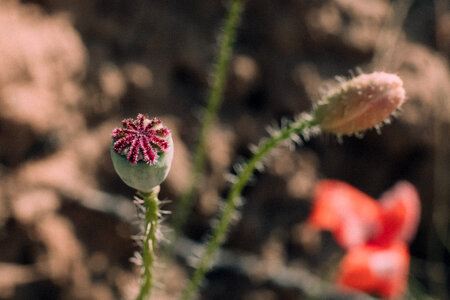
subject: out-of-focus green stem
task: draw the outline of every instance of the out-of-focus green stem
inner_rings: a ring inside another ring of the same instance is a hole
[[[148,300],[151,294],[153,283],[153,274],[152,272],[155,260],[155,250],[157,246],[157,234],[159,218],[159,205],[158,194],[160,189],[159,185],[150,192],[138,192],[138,196],[142,198],[145,211],[145,222],[142,252],[142,270],[140,291],[135,300]]]
[[[282,142],[288,139],[293,135],[300,134],[317,124],[310,117],[300,119],[291,123],[287,126],[276,132],[266,141],[260,145],[250,160],[243,166],[230,190],[217,226],[211,238],[206,246],[205,252],[201,258],[194,273],[182,294],[181,299],[186,300],[191,299],[192,295],[196,293],[200,284],[203,279],[205,274],[209,269],[214,255],[218,248],[222,245],[225,240],[227,232],[233,216],[236,210],[237,200],[240,196],[243,189],[252,175],[254,170],[263,160],[268,153],[272,149]]]
[[[219,110],[226,81],[228,67],[231,56],[237,29],[243,8],[243,0],[232,0],[226,20],[221,38],[219,42],[219,51],[213,76],[214,80],[207,102],[207,106],[204,112],[201,124],[200,134],[193,158],[193,169],[188,190],[181,198],[174,210],[173,223],[173,227],[176,239],[180,233],[185,223],[193,204],[193,200],[197,187],[200,176],[203,171],[205,162],[205,143],[209,132]]]

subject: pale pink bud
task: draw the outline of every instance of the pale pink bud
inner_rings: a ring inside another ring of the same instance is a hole
[[[319,102],[313,113],[313,117],[317,123],[323,130],[338,134],[353,134],[379,125],[401,106],[405,99],[405,92],[402,81],[397,75],[381,72],[373,72],[375,73],[361,75],[341,84],[338,88],[330,93]]]

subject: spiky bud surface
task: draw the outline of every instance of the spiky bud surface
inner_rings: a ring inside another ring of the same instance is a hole
[[[112,137],[113,141],[110,150],[112,161],[115,169],[120,178],[129,186],[143,192],[148,192],[161,183],[167,176],[170,169],[173,156],[173,142],[171,134],[167,128],[163,126],[161,121],[157,118],[149,119],[144,114],[139,114],[136,120],[130,119],[126,119],[122,121],[122,128],[117,128],[113,130]]]
[[[344,135],[348,135],[360,132],[378,125],[391,116],[403,103],[405,99],[405,93],[402,80],[396,75],[383,72],[375,72],[370,74],[363,74],[343,83],[336,89],[320,100],[313,113],[313,117],[317,123],[323,130],[337,134]]]

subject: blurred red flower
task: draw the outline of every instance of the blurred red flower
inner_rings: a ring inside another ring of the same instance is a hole
[[[339,267],[338,276],[338,285],[380,295],[385,298],[396,298],[402,295],[406,287],[409,268],[409,253],[407,243],[415,236],[420,217],[420,202],[418,194],[414,186],[406,181],[401,181],[382,195],[379,202],[346,183],[336,180],[322,180],[316,186],[312,211],[307,223],[318,229],[329,230],[340,245],[348,250]]]

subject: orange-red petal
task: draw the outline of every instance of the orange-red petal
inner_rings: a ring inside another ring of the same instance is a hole
[[[406,242],[410,242],[414,236],[416,232],[420,218],[421,205],[418,193],[415,187],[410,182],[402,181],[383,194],[380,200],[381,212],[381,225],[379,233],[372,239],[371,243],[382,245],[386,245],[394,241],[399,240]]]
[[[337,241],[342,247],[347,248],[366,243],[373,235],[378,230],[380,217],[380,206],[374,199],[348,184],[344,182],[336,180],[322,180],[316,186],[315,191],[314,202],[311,214],[308,220],[309,224],[319,229],[323,229],[331,231]]]
[[[374,293],[386,299],[395,299],[400,297],[405,291],[407,284],[407,278],[409,270],[409,262],[410,258],[408,249],[406,244],[402,242],[397,242],[385,247],[377,245],[364,245],[352,248],[347,253],[342,260],[339,268],[337,282],[339,286],[369,293]]]

